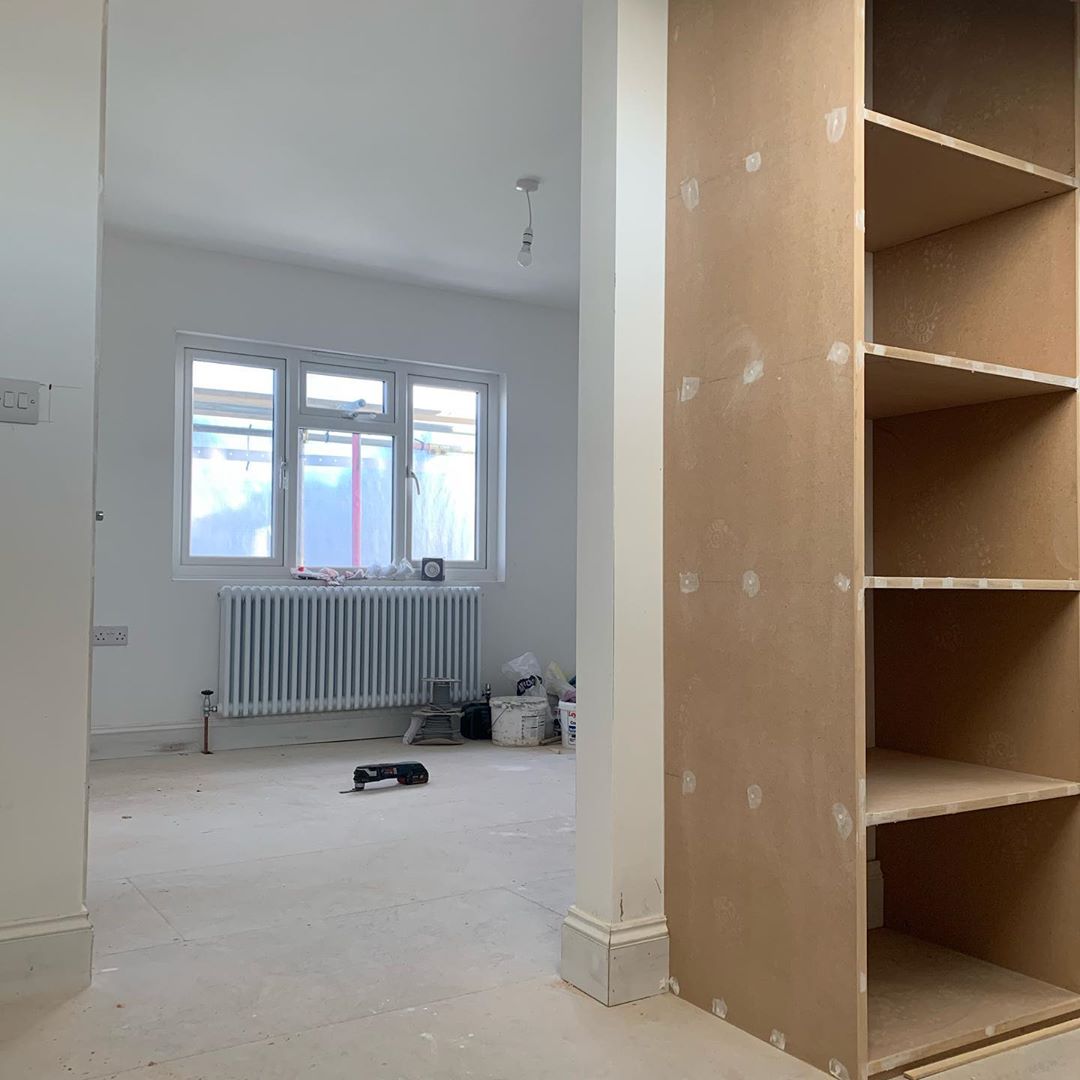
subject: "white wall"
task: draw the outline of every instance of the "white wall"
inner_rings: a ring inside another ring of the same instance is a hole
[[[0,375],[57,384],[51,395],[51,422],[30,427],[0,423],[0,552],[5,570],[0,606],[0,999],[29,992],[73,989],[89,982],[91,934],[85,908],[87,714],[93,553],[92,499],[94,378],[96,345],[103,4],[98,0],[5,0],[0,11]]]
[[[199,689],[217,684],[217,582],[172,581],[175,333],[187,331],[418,361],[475,367],[507,374],[507,553],[505,582],[484,585],[484,674],[497,688],[507,685],[499,670],[503,661],[528,649],[573,669],[574,657],[576,428],[577,418],[577,313],[181,247],[108,231],[105,240],[97,505],[107,515],[97,531],[96,622],[130,626],[129,647],[94,651],[93,731],[175,726],[199,717]]]

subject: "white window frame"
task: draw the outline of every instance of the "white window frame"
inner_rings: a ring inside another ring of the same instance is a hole
[[[481,570],[486,568],[488,561],[489,539],[487,528],[489,499],[488,446],[490,439],[483,436],[489,431],[488,406],[491,389],[487,382],[446,376],[410,373],[407,379],[406,458],[406,495],[405,550],[407,558],[417,564],[423,557],[437,554],[432,552],[412,552],[413,501],[417,493],[418,482],[413,471],[414,431],[412,400],[412,390],[415,384],[475,392],[478,398],[477,422],[476,508],[474,524],[476,559],[469,561],[457,561],[446,565],[462,569]]]
[[[502,581],[505,569],[504,454],[505,376],[461,367],[400,361],[183,333],[177,335],[177,348],[173,566],[175,579],[227,581],[248,580],[289,580],[289,568],[297,565],[300,432],[302,428],[393,435],[393,562],[408,557],[419,573],[419,559],[438,552],[411,552],[411,518],[414,484],[409,475],[412,459],[411,386],[416,382],[478,392],[476,560],[446,563],[446,579],[461,582]],[[191,359],[199,357],[275,368],[277,383],[275,403],[275,457],[279,463],[275,493],[275,555],[267,559],[193,558],[189,556],[190,524],[189,520],[192,425]],[[332,373],[382,379],[387,387],[387,414],[351,417],[335,410],[306,407],[304,372],[313,366]]]
[[[184,349],[181,400],[183,411],[182,429],[184,437],[180,461],[181,470],[178,562],[184,566],[206,567],[229,566],[260,568],[282,566],[286,546],[283,489],[285,483],[284,454],[286,379],[286,360],[279,356],[227,351],[220,349],[189,347]],[[190,554],[193,426],[193,364],[195,360],[266,369],[274,371],[274,393],[272,449],[273,499],[271,525],[273,542],[271,555],[242,557],[196,556]]]
[[[300,362],[297,406],[300,414],[309,417],[328,418],[345,422],[350,425],[350,431],[356,423],[371,423],[383,425],[394,422],[396,410],[396,396],[395,392],[396,372],[385,367],[350,365],[341,363],[339,358],[314,357]],[[319,408],[307,405],[306,396],[307,375],[313,371],[317,374],[335,375],[381,381],[384,387],[385,412],[362,415],[352,419],[340,410]]]

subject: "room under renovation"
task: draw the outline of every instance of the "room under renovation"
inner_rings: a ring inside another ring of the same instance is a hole
[[[0,619],[0,1080],[1078,1080],[1080,1076],[1080,298],[1077,187],[1080,16],[1069,0],[26,0],[0,4],[0,344],[0,553],[8,566]]]

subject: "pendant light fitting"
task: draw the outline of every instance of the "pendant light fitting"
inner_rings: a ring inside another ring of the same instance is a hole
[[[524,177],[518,180],[516,184],[516,190],[523,192],[526,196],[528,211],[528,224],[523,234],[522,245],[517,257],[518,265],[525,269],[531,267],[533,259],[532,251],[533,239],[533,224],[531,200],[531,194],[537,191],[539,186],[538,178]]]

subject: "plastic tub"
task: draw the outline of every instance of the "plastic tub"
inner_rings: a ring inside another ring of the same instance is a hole
[[[546,697],[533,697],[529,696],[511,697],[491,698],[492,742],[497,746],[540,746],[545,739],[547,726],[550,722],[550,713]]]
[[[564,748],[572,749],[576,748],[577,704],[573,702],[560,701],[558,706],[562,738],[562,744]]]

